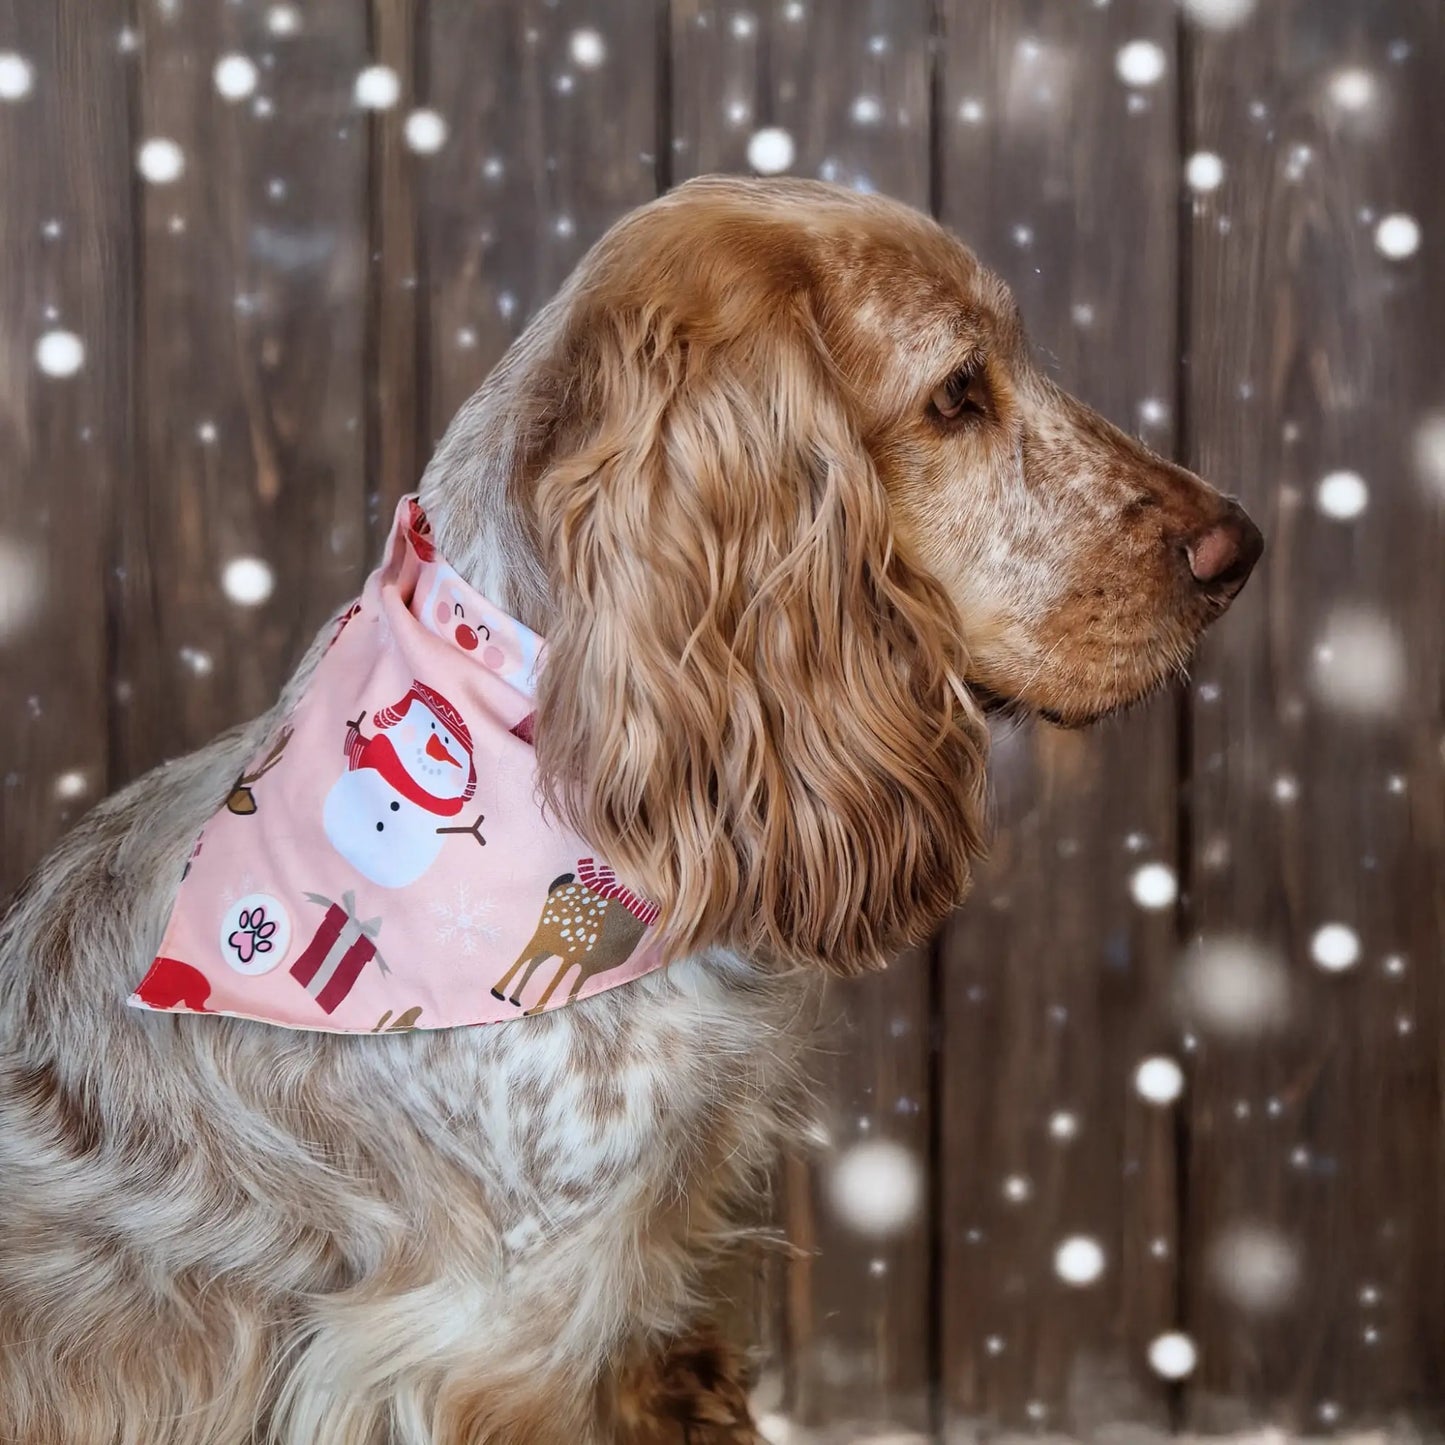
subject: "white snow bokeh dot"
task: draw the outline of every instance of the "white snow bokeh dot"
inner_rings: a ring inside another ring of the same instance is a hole
[[[1060,1142],[1071,1142],[1078,1134],[1078,1119],[1072,1112],[1060,1110],[1052,1114],[1048,1122],[1048,1130],[1051,1137]]]
[[[1257,0],[1180,0],[1181,8],[1187,17],[1203,27],[1218,30],[1227,30],[1243,23],[1253,14]]]
[[[255,64],[246,56],[237,52],[220,57],[213,70],[213,79],[216,90],[224,98],[231,101],[237,101],[247,98],[256,90],[258,74]]]
[[[1104,1250],[1097,1240],[1089,1236],[1077,1235],[1063,1240],[1054,1252],[1054,1271],[1063,1282],[1081,1288],[1094,1283],[1103,1275],[1106,1261]]]
[[[570,36],[568,49],[572,63],[581,69],[589,70],[598,68],[606,59],[606,47],[602,36],[597,30],[590,28],[579,28]]]
[[[1358,66],[1345,66],[1334,72],[1327,82],[1326,93],[1330,102],[1338,111],[1354,114],[1367,110],[1376,98],[1376,83],[1373,75],[1370,71]]]
[[[830,1198],[835,1211],[846,1224],[865,1236],[887,1237],[906,1227],[915,1218],[923,1196],[922,1174],[915,1156],[903,1146],[887,1140],[868,1140],[843,1151],[833,1166],[829,1183]]]
[[[1185,170],[1186,182],[1193,191],[1202,194],[1214,191],[1222,184],[1225,174],[1224,162],[1215,152],[1199,151],[1189,157]]]
[[[857,124],[866,126],[877,125],[882,119],[884,113],[882,103],[875,95],[861,95],[854,100],[851,109],[852,120]]]
[[[796,150],[792,136],[788,131],[779,127],[766,127],[755,132],[749,141],[747,149],[748,161],[753,170],[762,175],[769,175],[782,173],[790,169],[795,160]]]
[[[222,575],[222,589],[232,602],[242,606],[256,606],[265,602],[274,591],[274,574],[270,565],[260,558],[252,556],[242,556],[233,559],[225,565]]]
[[[1116,73],[1125,84],[1132,87],[1147,87],[1157,84],[1163,77],[1167,68],[1167,59],[1161,47],[1152,41],[1139,39],[1128,42],[1118,50],[1115,60]]]
[[[1329,972],[1339,972],[1347,970],[1358,962],[1360,954],[1359,938],[1355,931],[1347,925],[1339,923],[1329,923],[1320,927],[1312,936],[1310,948],[1312,958],[1319,967]]]
[[[389,109],[398,102],[401,92],[400,79],[396,71],[388,65],[376,64],[365,68],[356,77],[353,91],[355,102],[364,109],[379,110]]]
[[[166,185],[177,181],[185,171],[185,156],[181,148],[174,140],[164,137],[152,137],[143,142],[137,152],[137,167],[142,177],[151,184]]]
[[[1177,880],[1174,870],[1165,864],[1156,862],[1143,865],[1135,871],[1130,881],[1130,892],[1136,904],[1142,908],[1152,911],[1163,910],[1173,904],[1177,896]]]
[[[53,789],[56,798],[65,801],[77,799],[85,794],[89,786],[87,775],[83,770],[73,769],[61,773],[55,778]]]
[[[35,350],[36,364],[42,373],[52,377],[63,378],[75,375],[83,366],[85,358],[85,347],[80,337],[67,330],[57,329],[44,333],[38,340]]]
[[[1291,999],[1289,975],[1282,961],[1271,948],[1241,937],[1228,936],[1196,942],[1187,952],[1179,976],[1179,1003],[1186,1016],[1204,1029],[1221,1036],[1238,1039],[1254,1037],[1281,1027],[1289,1018]]]
[[[1170,1380],[1180,1380],[1188,1377],[1197,1365],[1197,1350],[1191,1337],[1181,1332],[1169,1332],[1155,1337],[1148,1349],[1148,1361],[1154,1372],[1162,1378]]]
[[[37,613],[44,589],[44,581],[41,565],[31,551],[17,539],[0,534],[0,644],[18,636],[28,628]]]
[[[1412,448],[1415,469],[1421,481],[1445,500],[1445,409],[1428,413],[1422,417],[1415,431]]]
[[[445,145],[449,132],[448,121],[434,109],[423,108],[412,111],[406,119],[404,131],[407,144],[411,150],[419,154],[435,154]]]
[[[299,9],[293,4],[285,3],[272,5],[267,13],[266,20],[268,31],[279,37],[289,37],[299,33],[301,26],[301,15]]]
[[[14,51],[2,51],[0,55],[0,101],[17,102],[27,97],[33,88],[34,78],[33,66],[25,57]]]
[[[1359,473],[1349,470],[1336,470],[1323,477],[1318,485],[1316,499],[1320,512],[1337,520],[1350,520],[1362,514],[1368,503],[1368,488],[1364,479]]]
[[[1413,256],[1419,248],[1421,237],[1421,229],[1414,217],[1403,213],[1392,213],[1381,218],[1375,227],[1374,238],[1376,249],[1388,259],[1403,260]]]
[[[1180,1065],[1172,1058],[1165,1056],[1154,1056],[1142,1060],[1135,1070],[1134,1087],[1139,1096],[1148,1102],[1162,1106],[1175,1102],[1182,1094],[1184,1086],[1184,1076]]]
[[[1402,637],[1397,627],[1383,613],[1358,605],[1342,605],[1328,619],[1314,651],[1312,679],[1316,695],[1323,702],[1342,713],[1361,718],[1388,716],[1396,712],[1406,687],[1407,665]]]
[[[1237,1307],[1252,1314],[1270,1314],[1281,1310],[1294,1295],[1301,1275],[1301,1260],[1298,1245],[1276,1228],[1262,1223],[1242,1222],[1226,1228],[1210,1245],[1207,1258],[1208,1274],[1216,1290]]]

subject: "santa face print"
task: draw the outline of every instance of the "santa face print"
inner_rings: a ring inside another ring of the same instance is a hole
[[[401,720],[389,730],[393,744],[405,770],[426,792],[439,799],[449,800],[461,798],[466,790],[470,773],[470,758],[463,744],[450,733],[422,701],[413,700]]]
[[[431,581],[417,614],[426,629],[474,659],[520,691],[531,693],[540,639],[512,619],[490,615],[490,620],[480,615],[476,599],[456,572],[442,563],[434,566]]]

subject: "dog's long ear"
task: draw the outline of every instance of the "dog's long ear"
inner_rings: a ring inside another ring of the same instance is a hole
[[[970,857],[978,851],[986,730],[962,685],[957,619],[941,587],[897,551],[885,492],[830,369],[805,298],[797,292],[760,316],[679,320],[658,305],[578,310],[561,350],[550,403],[558,431],[535,491],[535,514],[552,593],[549,651],[538,700],[537,747],[547,798],[622,875],[661,905],[660,938],[671,956],[715,942],[781,961],[817,963],[845,974],[884,964],[902,945],[919,940],[966,891]]]

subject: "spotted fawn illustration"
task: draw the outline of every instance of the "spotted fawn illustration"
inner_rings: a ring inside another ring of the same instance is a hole
[[[579,861],[576,873],[564,873],[551,882],[536,930],[511,967],[491,988],[492,995],[520,1007],[521,996],[537,967],[552,957],[559,959],[557,970],[536,1004],[525,1011],[528,1017],[544,1010],[556,989],[575,964],[579,970],[565,1002],[573,1002],[587,979],[620,966],[631,956],[647,927],[657,919],[659,908],[620,884],[612,870],[589,857]],[[507,987],[521,970],[521,975],[508,997]]]

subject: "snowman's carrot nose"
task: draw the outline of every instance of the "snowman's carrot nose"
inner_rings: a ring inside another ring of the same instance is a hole
[[[452,756],[435,733],[429,736],[425,752],[429,756],[457,767],[461,766],[459,760]]]

